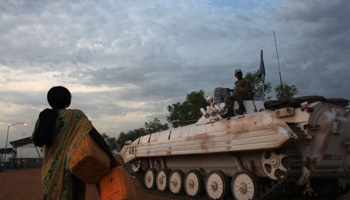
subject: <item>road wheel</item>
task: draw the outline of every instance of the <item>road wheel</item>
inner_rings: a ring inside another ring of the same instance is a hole
[[[153,189],[155,186],[156,174],[156,170],[152,168],[150,168],[146,170],[144,178],[144,183],[147,189]]]
[[[180,170],[174,170],[170,173],[169,180],[169,189],[173,194],[177,194],[177,195],[182,193],[183,192],[184,184],[184,173]]]
[[[231,188],[232,194],[234,198],[234,199],[243,200],[255,200],[258,196],[260,189],[260,183],[258,177],[253,173],[249,171],[245,170],[241,170],[237,172],[236,172],[233,178],[232,177]]]
[[[158,190],[163,192],[167,190],[168,188],[169,172],[169,170],[165,169],[160,170],[157,174],[156,179],[156,185]]]
[[[192,170],[187,173],[186,174],[185,178],[185,182],[184,186],[186,194],[193,197],[197,197],[203,194],[204,188],[204,181],[201,173],[197,170]]]
[[[206,191],[208,195],[211,199],[220,199],[224,200],[228,198],[227,197],[229,193],[230,185],[229,187],[229,182],[228,178],[225,173],[219,170],[214,170],[210,172],[207,178],[206,185]]]

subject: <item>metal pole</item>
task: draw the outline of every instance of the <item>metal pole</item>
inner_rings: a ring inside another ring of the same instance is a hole
[[[37,148],[37,146],[34,146],[40,158],[41,158],[41,154],[40,156],[38,149]]]
[[[9,130],[10,126],[8,126],[7,135],[6,143],[5,148],[5,160],[4,158],[5,162],[6,164],[6,160],[7,148],[8,140]]]
[[[18,124],[22,124],[27,125],[27,124],[22,122],[18,122],[13,124],[12,124],[8,126],[7,135],[6,143],[5,148],[5,162],[6,164],[6,160],[7,148],[8,141],[9,129],[10,127],[15,125]],[[12,158],[11,160],[11,166],[12,164]]]
[[[282,94],[282,98],[284,98],[283,87],[283,85],[281,75],[280,67],[278,53],[277,48],[277,44],[275,35],[275,31],[273,31],[274,35],[275,44],[277,57],[278,63],[279,72],[280,80]]]
[[[263,94],[263,101],[265,101],[264,94],[264,74],[262,74],[262,82],[263,92],[262,96]]]

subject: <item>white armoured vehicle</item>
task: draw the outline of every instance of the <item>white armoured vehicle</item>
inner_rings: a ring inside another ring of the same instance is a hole
[[[302,192],[305,188],[306,182],[310,179],[311,186],[317,196],[329,198],[336,198],[349,191],[349,185],[345,188],[339,188],[338,178],[350,177],[350,109],[345,107],[349,101],[345,99],[326,99],[319,96],[301,97],[285,101],[269,101],[249,100],[243,101],[247,111],[244,115],[238,115],[228,118],[222,118],[223,96],[227,95],[223,88],[217,88],[214,93],[214,101],[209,97],[210,106],[205,109],[201,109],[203,116],[194,124],[151,134],[139,138],[132,142],[128,142],[122,149],[121,154],[126,163],[131,163],[133,171],[146,191],[184,199],[225,199],[232,198],[240,200],[257,199],[266,199],[283,191],[294,193]]]

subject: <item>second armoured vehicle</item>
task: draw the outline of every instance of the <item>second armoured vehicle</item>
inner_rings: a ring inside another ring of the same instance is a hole
[[[224,102],[223,97],[227,95],[223,88],[216,88],[213,98],[207,98],[210,104],[206,109],[201,109],[203,116],[194,124],[151,134],[141,137],[132,142],[128,142],[122,149],[121,154],[126,163],[131,163],[133,171],[146,191],[169,195],[170,197],[195,198],[226,199],[232,197],[239,200],[258,199],[266,199],[284,190],[294,193],[301,192],[305,189],[306,182],[310,179],[311,187],[318,196],[329,198],[336,198],[349,189],[339,188],[338,178],[350,177],[350,109],[345,107],[349,101],[344,99],[328,99],[318,96],[294,98],[288,101],[272,101],[248,100],[243,102],[248,112],[242,115],[238,115],[228,118],[222,118]]]

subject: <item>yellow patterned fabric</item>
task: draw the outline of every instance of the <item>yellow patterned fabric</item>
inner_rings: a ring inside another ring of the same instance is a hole
[[[45,146],[44,161],[42,168],[42,194],[44,200],[68,199],[72,199],[72,192],[74,187],[75,199],[85,199],[85,184],[81,181],[74,181],[72,185],[72,175],[69,171],[68,167],[69,161],[72,155],[83,137],[90,132],[93,127],[92,124],[87,117],[81,110],[73,109],[63,109],[58,112],[58,116],[54,134],[53,136],[54,142],[52,146]],[[38,118],[31,140],[33,138],[35,131],[40,123]]]

